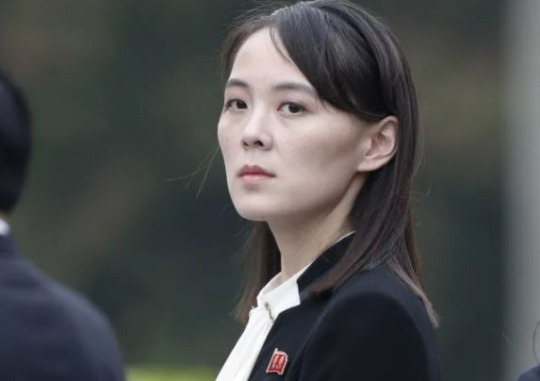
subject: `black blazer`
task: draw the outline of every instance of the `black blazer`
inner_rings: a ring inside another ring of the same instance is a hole
[[[524,373],[520,376],[518,381],[540,381],[540,366],[537,366],[533,368]]]
[[[441,374],[438,351],[433,329],[423,303],[390,269],[384,266],[357,274],[330,296],[315,299],[306,291],[307,287],[326,273],[344,253],[353,236],[343,239],[320,256],[297,281],[301,303],[281,313],[277,318],[263,345],[250,376],[249,380],[328,381],[441,381]]]
[[[4,381],[121,381],[125,379],[121,360],[114,335],[108,323],[100,312],[82,297],[53,281],[23,259],[18,253],[12,238],[0,235],[0,380]]]

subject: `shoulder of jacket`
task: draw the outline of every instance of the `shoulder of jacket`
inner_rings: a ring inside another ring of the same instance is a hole
[[[381,266],[374,269],[359,272],[353,276],[334,292],[333,297],[337,300],[358,297],[368,294],[373,295],[377,295],[382,298],[395,300],[401,303],[407,303],[420,298],[412,291],[412,289],[401,280],[396,273],[386,266]]]
[[[540,381],[540,365],[530,369],[524,373],[520,376],[518,381]]]
[[[46,286],[52,298],[54,299],[59,311],[66,317],[77,331],[83,330],[92,332],[95,334],[111,334],[111,328],[108,320],[100,309],[84,295],[77,291],[49,278],[46,282]]]
[[[372,313],[379,309],[382,311],[389,310],[395,311],[395,315],[409,316],[413,320],[419,329],[431,328],[431,324],[425,307],[419,296],[389,268],[385,266],[381,266],[371,270],[360,272],[352,277],[332,294],[326,308],[327,311],[343,309],[348,309],[352,312],[357,311],[356,313],[361,314],[365,313],[364,309],[369,308]]]

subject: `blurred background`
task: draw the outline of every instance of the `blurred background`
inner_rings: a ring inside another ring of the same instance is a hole
[[[218,53],[232,19],[255,2],[204,0],[48,0],[0,0],[0,63],[26,91],[34,114],[35,151],[26,193],[11,224],[24,254],[52,276],[81,291],[105,311],[117,331],[126,363],[134,369],[202,369],[206,380],[216,374],[243,328],[230,315],[240,295],[244,268],[242,249],[247,225],[236,214],[227,193],[222,161],[219,153],[208,168],[217,147],[216,126],[221,106],[221,83],[218,71]],[[507,74],[514,69],[505,63],[515,23],[508,22],[518,1],[506,4],[503,0],[407,0],[365,0],[360,3],[386,20],[400,39],[416,78],[425,143],[425,159],[417,181],[414,205],[427,288],[442,322],[438,330],[445,380],[503,380],[511,350],[524,352],[518,366],[532,366],[532,327],[526,327],[530,341],[516,342],[509,328],[507,266],[509,256],[508,199],[505,180],[508,167],[506,121]]]

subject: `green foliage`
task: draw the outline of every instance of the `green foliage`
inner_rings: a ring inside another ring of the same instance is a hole
[[[214,372],[202,369],[198,370],[183,370],[167,368],[145,368],[131,367],[128,372],[128,381],[207,381],[214,380],[215,376]]]

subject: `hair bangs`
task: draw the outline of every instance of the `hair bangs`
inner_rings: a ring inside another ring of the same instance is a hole
[[[354,114],[365,121],[377,121],[390,114],[389,109],[383,100],[380,83],[380,74],[369,45],[353,24],[324,9],[309,3],[301,2],[281,10],[270,16],[274,19],[271,23],[278,35],[281,43],[287,54],[316,90],[320,98],[337,108]],[[276,47],[280,49],[280,44],[276,43]]]

